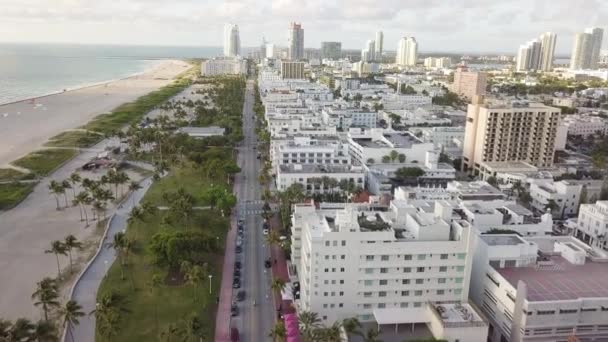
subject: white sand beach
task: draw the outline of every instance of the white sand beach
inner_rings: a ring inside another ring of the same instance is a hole
[[[68,91],[66,92],[0,106],[0,168],[24,155],[42,146],[49,138],[67,130],[76,128],[83,125],[96,116],[110,111],[120,105],[134,100],[138,97],[169,83],[175,76],[188,69],[190,65],[184,61],[174,60],[168,60],[162,62],[153,68],[139,75],[99,85]]]

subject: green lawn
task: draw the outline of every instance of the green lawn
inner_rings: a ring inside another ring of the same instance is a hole
[[[183,78],[148,94],[142,96],[133,102],[124,104],[116,108],[112,112],[100,115],[95,118],[84,126],[83,128],[87,130],[106,134],[110,134],[120,129],[125,126],[139,122],[143,118],[145,114],[152,110],[157,106],[163,103],[186,88],[190,83],[189,79]]]
[[[185,167],[183,168],[174,168],[169,175],[163,178],[159,181],[147,192],[146,197],[147,200],[156,205],[169,205],[162,197],[163,192],[175,192],[181,187],[182,187],[195,198],[195,206],[203,206],[207,205],[204,199],[204,191],[210,183],[200,170],[192,167]],[[225,181],[221,183],[225,184]]]
[[[28,196],[31,192],[36,184],[34,183],[23,184],[17,183],[11,183],[7,184],[0,184],[0,210],[7,210],[12,208],[18,204]]]
[[[60,134],[49,139],[45,146],[56,147],[72,147],[83,148],[90,147],[96,144],[102,140],[104,136],[100,134],[82,131],[67,131]]]
[[[30,174],[23,173],[14,169],[10,168],[0,168],[0,182],[7,181],[23,180],[34,179],[36,175],[29,173]]]
[[[153,235],[163,229],[186,229],[182,227],[161,227],[162,218],[166,213],[162,212],[153,217],[149,217],[143,222],[135,222],[128,227],[127,236],[136,240],[134,251],[129,257],[125,272],[126,278],[121,280],[120,262],[115,262],[111,267],[98,292],[98,298],[111,291],[119,294],[126,299],[123,304],[127,312],[121,315],[120,322],[116,330],[118,335],[110,337],[112,342],[159,341],[159,332],[169,324],[176,324],[181,327],[185,325],[185,319],[196,313],[202,322],[206,337],[203,341],[212,341],[214,335],[216,307],[216,298],[219,294],[224,242],[229,222],[214,211],[197,211],[196,218],[200,228],[212,236],[218,236],[222,249],[219,253],[208,256],[210,272],[213,276],[212,280],[211,295],[209,291],[209,282],[207,278],[197,290],[198,302],[194,301],[194,288],[187,285],[168,285],[167,281],[171,282],[167,268],[154,265],[147,245]],[[161,287],[155,289],[149,285],[154,274],[160,274],[165,281]],[[98,334],[96,341],[106,341],[108,339]]]
[[[75,156],[78,152],[77,150],[69,149],[46,149],[44,150],[39,150],[31,153],[13,162],[12,164],[29,170],[37,176],[47,176],[62,164]]]

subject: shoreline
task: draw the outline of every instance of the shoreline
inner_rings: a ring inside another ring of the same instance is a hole
[[[44,98],[51,96],[62,94],[83,89],[104,85],[123,80],[127,80],[133,78],[152,72],[157,68],[163,64],[164,62],[176,61],[180,59],[165,59],[163,60],[159,59],[157,60],[146,60],[149,61],[156,61],[155,65],[146,68],[139,72],[129,74],[123,77],[107,80],[96,82],[85,83],[83,84],[48,93],[43,94],[38,96],[28,97],[7,102],[0,102],[0,109],[5,106],[9,105],[22,103]]]

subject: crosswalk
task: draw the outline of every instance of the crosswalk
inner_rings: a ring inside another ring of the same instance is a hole
[[[248,215],[258,215],[263,213],[263,210],[261,209],[247,209],[245,210],[240,210],[239,213],[241,216]]]

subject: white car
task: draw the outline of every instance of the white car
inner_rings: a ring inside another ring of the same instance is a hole
[[[267,229],[263,229],[263,235],[268,235],[269,234],[269,230]]]

